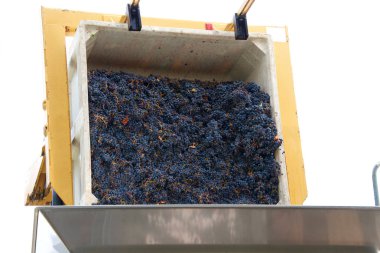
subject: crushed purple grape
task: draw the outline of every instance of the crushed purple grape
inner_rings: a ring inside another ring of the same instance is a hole
[[[170,79],[166,77],[153,76],[145,77],[129,73],[94,70],[88,73],[88,84],[92,174],[92,192],[102,204],[276,204],[279,200],[279,167],[274,155],[282,142],[278,137],[275,123],[271,116],[270,98],[256,83],[246,83],[241,81],[211,82]]]

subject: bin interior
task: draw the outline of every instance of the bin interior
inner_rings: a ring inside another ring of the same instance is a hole
[[[116,71],[124,71],[146,76],[153,74],[173,78],[209,81],[229,81],[238,80],[256,82],[271,98],[271,104],[272,116],[276,123],[279,137],[282,138],[279,107],[272,41],[268,35],[264,34],[252,33],[247,41],[236,41],[232,32],[149,27],[145,27],[141,32],[129,32],[126,24],[87,21],[81,23],[74,41],[70,56],[68,69],[70,88],[70,108],[72,136],[74,191],[75,203],[86,204],[91,204],[93,197],[84,197],[91,195],[91,174],[88,109],[87,85],[87,71],[95,69],[102,69]],[[289,204],[289,196],[286,173],[285,157],[282,146],[276,152],[275,157],[281,168],[280,183],[280,204]]]
[[[151,74],[165,76],[173,78],[224,81],[234,80],[253,81],[262,86],[264,90],[269,93],[269,73],[265,70],[268,66],[266,47],[269,43],[269,37],[258,35],[246,41],[239,41],[235,40],[232,33],[228,36],[217,36],[210,34],[202,34],[203,30],[196,33],[178,33],[152,29],[140,32],[131,32],[120,30],[98,28],[97,32],[91,35],[87,42],[88,69],[122,70],[146,76]]]

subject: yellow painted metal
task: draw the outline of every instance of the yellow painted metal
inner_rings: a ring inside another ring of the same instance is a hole
[[[43,16],[44,49],[45,57],[46,100],[46,104],[48,124],[47,130],[48,142],[48,150],[49,162],[48,166],[51,186],[66,204],[73,204],[73,180],[72,175],[71,142],[70,131],[69,100],[66,61],[65,36],[65,27],[58,24],[48,24]]]
[[[226,31],[233,31],[234,30],[234,26],[233,23],[230,23],[226,25],[224,29]]]
[[[239,15],[246,15],[251,7],[255,1],[256,0],[245,0],[243,4],[237,13]]]
[[[248,29],[249,32],[266,33],[266,27],[264,26],[250,26]]]
[[[241,7],[240,8],[237,13],[239,15],[246,15],[251,7],[255,1],[256,0],[245,0]],[[228,31],[234,31],[234,24],[232,23],[228,23],[230,24],[225,25],[223,30]],[[249,27],[249,31],[251,29],[252,27]]]
[[[81,20],[92,20],[114,22],[125,22],[127,16],[117,15],[112,15],[42,8],[45,55],[47,102],[49,154],[49,168],[51,184],[54,189],[66,204],[73,204],[73,194],[71,162],[70,127],[68,96],[68,90],[65,48],[65,36],[72,36]],[[302,204],[307,195],[306,183],[296,109],[288,42],[275,42],[275,52],[280,101],[280,106],[282,117],[283,133],[291,204]],[[152,18],[142,18],[142,24],[149,26],[154,26],[197,29],[205,29],[205,23],[197,21],[188,21]],[[249,26],[249,32],[266,32],[266,26]],[[227,30],[228,24],[222,23],[213,23],[214,30]]]
[[[276,66],[278,85],[283,136],[287,170],[289,191],[292,204],[303,204],[303,203],[307,196],[307,189],[306,182],[300,137],[294,89],[290,56],[289,46],[288,42],[275,42],[274,46]]]
[[[34,182],[29,182],[26,187],[25,198],[25,205],[48,205],[51,201],[51,194],[50,185],[46,186],[47,185],[46,178],[46,163],[45,146],[43,146],[40,158],[35,162],[31,168],[29,177],[32,177]]]
[[[132,5],[136,6],[137,5],[139,4],[140,0],[132,0]]]
[[[52,193],[49,187],[48,191],[49,190],[47,194],[43,199],[37,200],[28,200],[27,204],[25,205],[32,206],[39,206],[50,205],[52,201]]]

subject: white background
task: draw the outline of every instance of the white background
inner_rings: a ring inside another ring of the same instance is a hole
[[[322,0],[257,0],[248,16],[249,25],[288,25],[296,96],[309,196],[305,204],[310,205],[373,205],[371,174],[372,167],[380,158],[380,74],[380,33],[379,29],[380,19],[378,1]],[[116,0],[57,1],[49,0],[35,1],[21,0],[19,1],[3,1],[0,8],[1,29],[0,50],[0,120],[1,166],[0,185],[1,189],[0,244],[3,252],[30,252],[33,216],[33,208],[23,207],[24,199],[24,188],[27,169],[39,155],[43,141],[42,128],[46,118],[42,109],[42,101],[45,97],[44,82],[44,69],[40,9],[41,5],[58,8],[120,14],[125,12],[126,1]],[[233,14],[244,0],[195,0],[189,1],[171,0],[142,0],[140,5],[142,16],[194,20],[209,22],[230,22]]]

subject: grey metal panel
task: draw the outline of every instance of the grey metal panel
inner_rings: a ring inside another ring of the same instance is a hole
[[[183,246],[169,246],[159,247],[155,246],[135,247],[111,248],[104,248],[82,249],[72,251],[72,253],[135,253],[377,253],[376,249],[369,247],[322,247],[316,246],[318,247],[301,246],[303,247],[283,246],[279,247],[273,246],[209,246],[207,247],[203,246],[185,245]]]
[[[70,253],[69,251],[57,234],[57,233],[50,225],[46,219],[41,213],[37,213],[37,217],[35,217],[35,229],[33,241],[32,253]],[[34,239],[37,238],[37,240]]]
[[[283,246],[294,252],[317,252],[318,247],[322,247],[327,252],[355,252],[372,252],[376,249],[380,249],[380,208],[341,208],[254,206],[247,205],[241,206],[199,206],[121,206],[109,207],[45,207],[39,209],[52,226],[71,252],[114,252],[130,252],[151,251],[153,245],[155,250],[175,251],[178,247],[182,250],[211,251],[231,247],[231,251],[246,252],[255,249],[259,252],[277,252],[276,249],[286,250]]]

